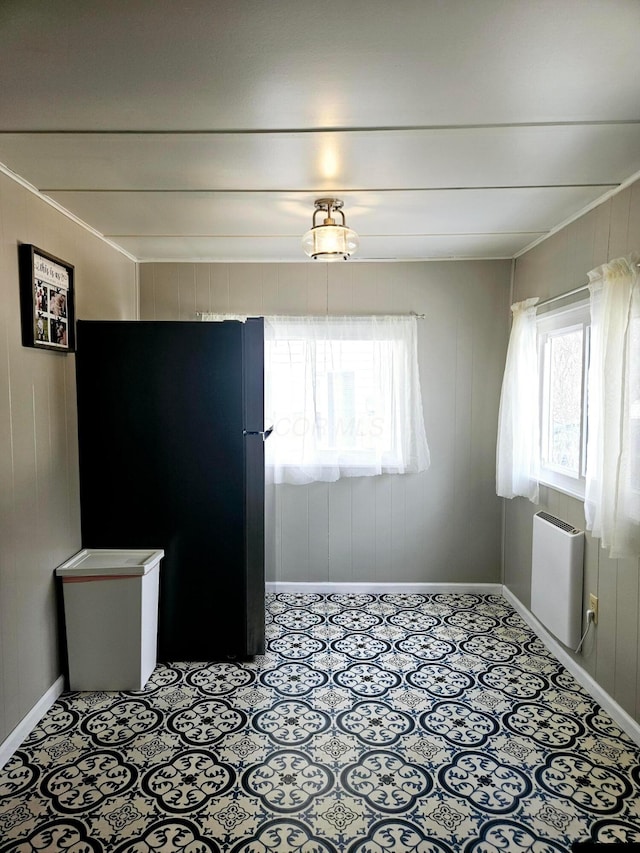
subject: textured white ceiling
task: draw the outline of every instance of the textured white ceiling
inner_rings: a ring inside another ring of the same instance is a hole
[[[304,260],[299,238],[310,225],[314,198],[333,194],[344,199],[347,222],[361,235],[360,259],[511,258],[640,172],[640,78],[637,67],[640,3],[636,0],[333,0],[111,0],[97,4],[76,0],[1,0],[0,13],[0,163],[139,260]]]

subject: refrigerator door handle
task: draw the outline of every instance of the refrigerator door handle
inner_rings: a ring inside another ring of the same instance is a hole
[[[257,435],[262,437],[263,441],[266,441],[272,433],[274,428],[273,425],[266,430],[262,431],[257,431],[243,430],[243,436],[250,436]]]

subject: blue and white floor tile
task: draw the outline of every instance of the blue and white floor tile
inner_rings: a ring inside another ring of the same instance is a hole
[[[470,595],[314,595],[279,594],[267,596],[267,653],[251,662],[181,663],[159,666],[144,691],[132,693],[70,693],[57,702],[0,773],[0,853],[320,853],[562,853],[575,841],[640,842],[640,751],[581,688],[501,597]]]

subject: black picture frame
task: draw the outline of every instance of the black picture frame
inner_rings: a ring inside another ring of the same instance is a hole
[[[75,352],[74,269],[73,265],[31,244],[20,244],[18,248],[22,337],[22,345],[39,349],[64,353]]]

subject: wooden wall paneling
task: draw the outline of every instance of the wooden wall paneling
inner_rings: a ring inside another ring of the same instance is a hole
[[[421,535],[426,547],[423,554],[424,580],[430,582],[455,582],[458,576],[456,559],[457,543],[461,528],[460,520],[456,518],[453,508],[453,493],[448,482],[448,472],[437,463],[432,463],[430,468],[424,475],[425,491],[424,504],[420,507]]]
[[[553,235],[542,244],[546,255],[545,261],[547,270],[546,283],[549,295],[557,295],[573,288],[569,277],[568,258],[568,243],[569,229],[565,228]]]
[[[307,288],[305,284],[303,272],[298,264],[278,264],[278,301],[279,309],[277,313],[296,315],[304,315],[307,311]]]
[[[262,296],[261,265],[252,263],[244,264],[229,264],[229,313],[247,314],[260,313],[262,309]]]
[[[48,418],[51,468],[51,500],[49,508],[50,514],[50,536],[46,547],[52,548],[52,557],[56,565],[72,554],[66,554],[61,542],[68,543],[72,540],[68,516],[69,494],[69,481],[67,473],[70,466],[68,439],[69,439],[67,410],[69,404],[66,385],[68,357],[61,357],[62,363],[55,372],[49,385],[49,420]],[[72,356],[71,361],[75,360]]]
[[[321,482],[309,484],[305,487],[308,510],[308,529],[307,533],[309,581],[329,582],[329,492],[332,484]]]
[[[617,585],[616,591],[617,601],[615,624],[616,630],[616,654],[615,691],[614,698],[630,715],[635,713],[637,690],[636,676],[637,670],[636,654],[638,646],[638,612],[637,608],[639,583],[638,578],[638,559],[627,558],[618,560]]]
[[[469,288],[467,294],[473,290],[467,277],[463,272],[454,276],[455,268],[451,269],[451,263],[445,269],[440,265],[426,265],[424,268],[421,264],[405,263],[398,266],[394,280],[393,295],[396,300],[396,305],[393,313],[407,313],[428,314],[434,291],[439,289],[441,281],[450,277],[464,280]],[[482,280],[481,267],[474,271],[473,279],[478,275],[478,281]],[[398,296],[402,299],[402,303],[397,302]],[[401,277],[403,286],[397,281]]]
[[[66,535],[64,539],[65,546],[71,555],[77,551],[81,544],[80,532],[81,528],[80,509],[79,460],[79,451],[77,438],[78,432],[75,361],[74,357],[65,359],[64,366],[64,382],[66,405],[66,420],[68,464],[66,473],[67,485],[67,522]]]
[[[274,573],[273,581],[281,581],[282,549],[282,489],[274,488],[274,524],[273,539],[275,552],[273,569]]]
[[[382,307],[378,300],[378,296],[376,284],[377,270],[381,265],[366,264],[353,264],[351,270],[352,312],[359,315],[371,313],[383,313]]]
[[[75,241],[69,241],[69,248],[56,242],[49,246],[50,251],[75,265],[76,319],[137,319],[139,310],[136,269],[134,263],[118,253],[93,235],[77,232]],[[35,240],[36,245],[42,244]]]
[[[440,490],[437,478],[430,472],[433,465],[422,477],[423,492],[422,503],[420,507],[421,520],[420,539],[421,543],[424,578],[427,582],[441,580],[446,568],[446,562],[450,548],[449,544],[452,540],[455,521],[441,504],[440,497]]]
[[[376,265],[375,275],[373,279],[375,283],[375,303],[382,314],[393,313],[394,309],[394,295],[396,291],[396,285],[393,267],[396,265],[386,264]]]
[[[495,529],[500,529],[501,518],[500,507],[496,508],[491,501],[485,500],[480,503],[478,508],[470,518],[468,526],[465,531],[468,548],[468,562],[463,574],[462,568],[460,575],[470,582],[488,582],[499,583],[501,579],[500,563],[501,559],[501,551],[500,542],[494,534]],[[487,566],[492,567],[492,572],[488,572]]]
[[[424,505],[425,480],[429,473],[424,474],[409,474],[401,477],[404,490],[405,512],[404,527],[405,531],[404,578],[407,582],[425,582],[429,576],[428,561],[428,550],[424,548],[423,532],[424,528]]]
[[[353,308],[352,265],[348,264],[331,264],[327,266],[328,283],[327,290],[327,301],[328,313],[334,315],[348,315],[354,313]]]
[[[586,620],[584,615],[590,607],[590,593],[597,594],[599,579],[599,542],[585,532],[584,561],[582,612],[583,616],[582,627],[583,633],[587,626]],[[598,626],[592,625],[581,652],[581,664],[592,678],[596,677],[597,667],[598,645],[597,641],[598,633]]]
[[[370,581],[374,575],[376,561],[375,548],[375,519],[376,497],[373,481],[377,478],[363,477],[350,478],[351,492],[351,521],[353,530],[352,547],[352,581],[357,582],[363,582]]]
[[[597,215],[594,210],[572,223],[567,229],[567,291],[588,284],[587,269],[585,269],[585,260],[592,264],[593,252],[597,222]]]
[[[531,570],[532,536],[533,516],[538,508],[525,498],[514,498],[505,502],[505,567],[504,580],[505,584],[516,597],[523,603],[525,607],[530,608]]]
[[[605,202],[594,209],[593,213],[596,219],[594,238],[594,243],[589,262],[584,265],[588,267],[587,272],[600,266],[609,260],[608,249],[609,251],[609,234],[611,225],[612,205],[612,198]]]
[[[32,695],[31,673],[27,674],[27,669],[38,670],[40,665],[40,655],[31,661],[31,648],[40,648],[39,639],[40,629],[31,606],[39,600],[39,579],[34,580],[32,572],[37,553],[38,528],[43,520],[38,517],[38,472],[36,462],[36,426],[34,372],[38,369],[35,360],[52,358],[56,356],[25,349],[21,358],[16,354],[11,367],[13,428],[12,433],[12,442],[14,465],[14,489],[15,511],[13,523],[15,570],[15,612],[8,614],[10,622],[14,623],[12,633],[17,645],[18,676],[17,709],[24,694]],[[12,722],[16,725],[21,717],[17,716]]]
[[[597,631],[598,649],[596,667],[596,678],[598,682],[611,696],[615,697],[617,631],[616,625],[617,609],[617,582],[618,568],[617,561],[609,558],[604,550],[599,548],[599,557],[598,587],[599,609],[599,617]]]
[[[2,703],[1,734],[4,739],[17,725],[24,713],[24,698],[21,691],[20,646],[19,626],[20,620],[18,570],[15,553],[16,539],[12,535],[3,548],[0,563],[0,569],[2,576],[0,603],[0,638],[2,642]]]
[[[139,267],[139,309],[140,319],[155,319],[155,284],[154,280],[155,266],[151,264],[141,264]]]
[[[375,570],[372,574],[372,579],[377,583],[388,582],[392,577],[391,571],[392,557],[391,513],[392,499],[392,477],[388,475],[373,478],[372,483],[375,499],[374,521]]]
[[[211,309],[212,313],[230,313],[230,264],[210,264],[210,287]]]
[[[501,504],[493,488],[488,496],[485,491],[487,483],[495,484],[495,467],[498,415],[503,365],[506,357],[506,336],[495,334],[496,317],[505,317],[508,310],[508,297],[503,288],[493,287],[476,292],[473,304],[473,318],[470,331],[473,340],[471,386],[470,452],[471,466],[469,480],[469,497],[474,510],[469,512],[470,571],[475,574],[480,566],[494,565],[495,569],[495,580],[499,579],[500,565],[500,537],[495,537],[495,530],[501,529]]]
[[[540,285],[540,277],[538,273],[539,266],[537,262],[538,254],[535,248],[515,260],[515,269],[513,295],[511,294],[510,304],[520,301],[525,298],[528,293],[531,296],[541,296],[538,292]],[[510,331],[512,314],[509,305],[508,320],[508,326]]]
[[[586,268],[583,272],[583,283],[588,284],[588,272],[607,262],[608,239],[611,210],[611,199],[590,211],[585,217],[593,223],[592,238],[592,243],[590,247],[584,246],[584,255],[582,264]]]
[[[473,462],[471,452],[472,397],[473,361],[473,311],[469,301],[460,293],[459,311],[456,327],[456,349],[454,381],[456,390],[455,401],[455,418],[452,435],[455,450],[453,480],[455,517],[467,526],[471,515],[471,502],[469,484],[472,479],[471,468]],[[458,571],[471,562],[473,555],[467,535],[456,540],[457,550],[455,563]]]
[[[262,301],[261,304],[264,315],[274,315],[279,313],[278,292],[278,265],[274,264],[263,264],[262,269],[261,294]]]
[[[391,576],[395,580],[402,582],[407,580],[408,567],[406,558],[407,540],[407,518],[406,489],[403,477],[391,476]]]
[[[436,266],[430,264],[427,268],[430,285],[426,291],[423,303],[426,316],[418,321],[418,356],[426,433],[431,455],[431,466],[423,476],[425,480],[425,503],[421,508],[421,523],[428,546],[424,556],[427,581],[440,581],[452,577],[453,553],[457,545],[454,478],[457,448],[452,438],[452,426],[456,421],[457,388],[455,378],[455,370],[457,347],[457,305],[461,297],[446,277],[444,286],[437,286],[441,273],[452,273],[446,268],[442,271]]]
[[[49,506],[53,506],[52,501],[53,484],[51,474],[55,478],[50,443],[50,402],[49,387],[58,366],[55,362],[67,357],[47,353],[43,359],[52,363],[42,365],[43,370],[34,370],[33,377],[34,447],[36,475],[36,515],[31,521],[35,562],[39,567],[42,554],[50,547],[56,532]]]
[[[327,314],[328,302],[328,272],[326,264],[317,264],[312,263],[305,266],[305,274],[307,294],[307,310],[310,315],[315,316],[323,316]]]
[[[354,533],[352,521],[352,492],[349,478],[330,483],[328,494],[328,550],[329,554],[328,573],[328,582],[350,582],[353,577],[352,568],[352,537]]]
[[[21,186],[4,175],[0,174],[0,205],[2,209],[3,227],[3,247],[10,270],[15,270],[12,285],[8,280],[8,290],[9,301],[5,304],[17,312],[19,308],[18,295],[18,243],[33,243],[36,232],[30,222],[27,212],[29,208],[30,193],[24,191]]]
[[[566,496],[555,490],[551,488],[547,489],[546,508],[551,514],[563,520],[566,513],[565,508]]]
[[[587,624],[585,615],[590,605],[589,593],[597,594],[598,582],[598,542],[591,537],[589,533],[585,531],[584,544],[583,575],[583,582],[581,619],[582,631],[586,630]],[[577,657],[577,661],[584,667],[591,676],[595,678],[595,669],[597,653],[597,645],[595,641],[595,627],[592,626],[580,652]],[[583,505],[581,501],[567,497],[565,508],[566,516],[565,520],[578,529],[585,530],[585,525]]]
[[[60,532],[55,524],[57,512],[54,508],[56,474],[51,445],[51,410],[50,387],[57,371],[61,371],[66,356],[50,353],[34,353],[42,365],[40,370],[35,364],[32,375],[34,442],[34,458],[36,477],[35,514],[25,519],[25,533],[31,533],[28,547],[22,553],[23,560],[20,572],[20,588],[25,597],[21,605],[22,623],[21,686],[32,695],[37,695],[39,684],[54,682],[59,670],[55,645],[51,647],[51,629],[54,621],[45,616],[55,611],[53,572],[56,564],[54,543],[59,541]],[[44,651],[34,659],[29,648],[31,644]]]
[[[444,266],[427,264],[423,266],[410,263],[401,263],[397,265],[391,265],[392,289],[392,302],[389,313],[398,314],[408,313],[412,311],[420,312],[427,294],[442,286],[449,287],[443,282],[450,282],[454,290],[459,277],[456,267],[448,264]]]
[[[191,321],[195,320],[196,310],[196,289],[195,264],[180,264],[178,271],[179,311],[179,319],[185,321]]]
[[[629,227],[633,187],[631,186],[611,198],[611,215],[608,251],[608,260],[612,260],[626,255],[629,251]]]
[[[179,270],[177,264],[164,264],[155,266],[154,279],[155,307],[155,320],[166,320],[179,319],[180,313],[179,284]]]
[[[210,277],[211,269],[210,264],[200,263],[194,264],[195,272],[195,311],[198,313],[207,313],[211,311]]]
[[[565,286],[567,275],[567,265],[566,256],[567,236],[564,230],[553,235],[536,246],[524,255],[517,259],[513,303],[537,296],[541,299],[560,293],[570,288]]]
[[[306,581],[309,577],[309,549],[308,532],[310,520],[305,486],[284,485],[278,488],[281,493],[280,517],[281,541],[281,565],[277,580],[288,581]]]

